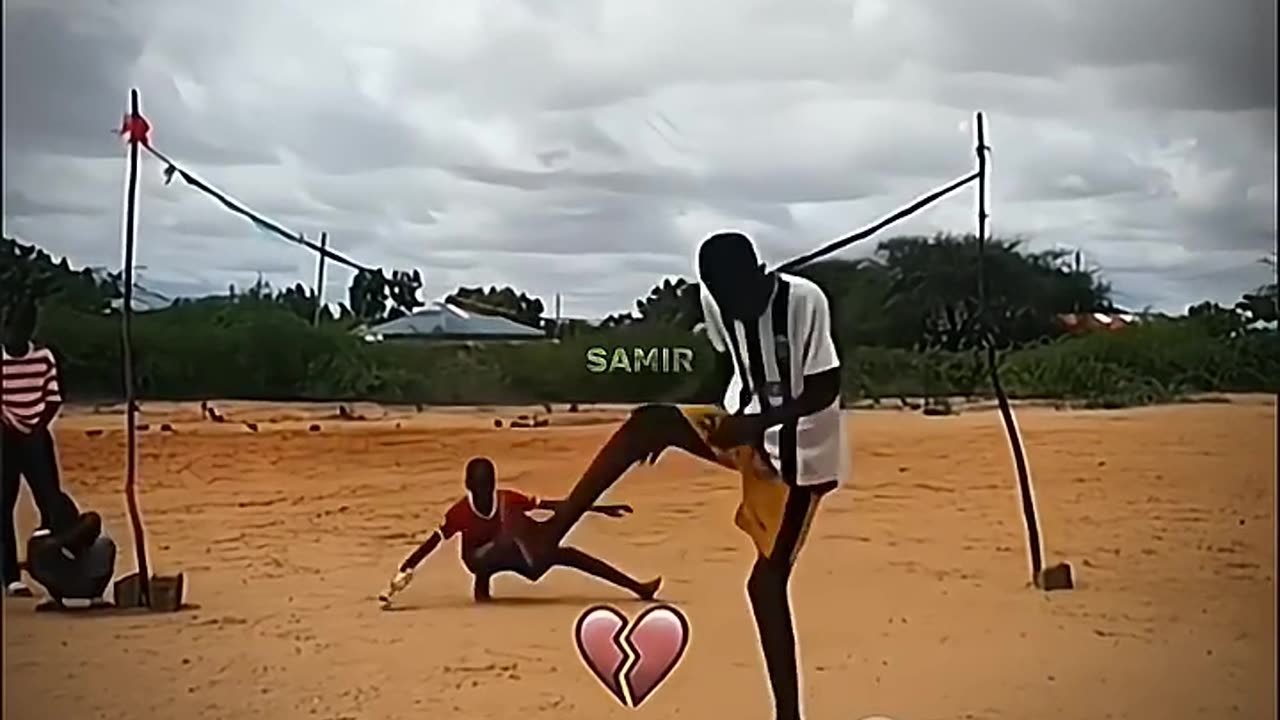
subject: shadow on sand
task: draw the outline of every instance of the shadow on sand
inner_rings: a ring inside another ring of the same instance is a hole
[[[172,615],[200,610],[200,604],[185,603],[175,612],[156,612],[144,607],[140,608],[123,608],[110,603],[102,603],[86,606],[60,606],[48,601],[44,601],[34,604],[33,611],[39,614],[52,616],[82,618],[127,617],[134,618],[146,616],[155,616]]]
[[[646,601],[635,598],[588,596],[558,596],[552,597],[534,596],[497,597],[487,602],[477,602],[467,597],[442,598],[437,600],[410,604],[394,604],[384,609],[385,612],[409,612],[444,609],[499,607],[506,608],[540,608],[560,606],[567,606],[583,608],[600,605],[620,607],[637,607],[655,604],[678,604],[677,600],[666,598]]]

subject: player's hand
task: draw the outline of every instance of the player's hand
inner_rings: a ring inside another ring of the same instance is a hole
[[[379,596],[379,602],[385,607],[390,605],[392,597],[407,588],[413,579],[413,570],[407,571],[399,571],[390,582],[387,590]]]
[[[620,518],[633,513],[633,508],[628,505],[610,505],[599,508],[599,512],[607,517],[614,518]]]
[[[708,441],[712,446],[722,449],[730,449],[738,447],[757,447],[761,442],[765,428],[763,419],[759,414],[751,415],[729,415],[721,419],[708,436]]]
[[[389,585],[389,589],[392,594],[399,593],[408,587],[412,582],[414,574],[412,569],[407,571],[400,571],[394,576]]]

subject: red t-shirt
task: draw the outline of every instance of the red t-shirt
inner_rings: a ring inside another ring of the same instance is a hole
[[[518,530],[518,524],[527,512],[536,509],[538,500],[513,490],[501,489],[496,492],[495,508],[489,517],[481,516],[474,510],[468,497],[463,497],[453,504],[446,513],[440,531],[445,540],[456,534],[461,534],[464,551],[480,548],[492,542],[505,532],[509,534]]]

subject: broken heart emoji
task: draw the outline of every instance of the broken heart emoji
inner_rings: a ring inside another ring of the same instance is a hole
[[[575,627],[575,641],[583,662],[612,695],[624,706],[638,708],[674,670],[687,648],[690,633],[688,621],[680,611],[666,604],[646,608],[632,623],[620,610],[605,605],[588,608],[579,618]]]

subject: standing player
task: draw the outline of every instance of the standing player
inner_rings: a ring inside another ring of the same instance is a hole
[[[712,235],[701,244],[698,261],[706,331],[728,383],[721,408],[680,408],[670,405],[646,405],[635,410],[600,451],[568,497],[541,526],[517,539],[522,551],[534,566],[554,558],[559,543],[587,509],[637,461],[655,461],[667,447],[676,447],[740,472],[743,492],[734,523],[752,539],[758,555],[746,585],[775,704],[776,720],[801,720],[796,644],[788,594],[789,577],[821,497],[838,486],[848,467],[839,403],[840,363],[834,343],[827,297],[807,279],[765,271],[749,238],[733,232]]]
[[[30,596],[31,592],[21,580],[17,557],[14,517],[20,489],[20,479],[25,478],[41,516],[41,527],[50,527],[52,510],[60,501],[60,482],[56,449],[49,427],[62,405],[57,363],[51,351],[32,342],[37,319],[37,309],[31,298],[24,298],[6,312],[0,367],[0,451],[0,485],[3,497],[3,579],[5,595]]]
[[[511,540],[533,524],[527,513],[534,510],[554,510],[559,503],[552,501],[540,501],[513,490],[496,488],[496,470],[491,460],[482,457],[470,460],[465,467],[466,496],[453,504],[446,513],[443,523],[402,563],[386,592],[378,597],[384,606],[389,605],[392,597],[409,586],[418,565],[445,540],[456,534],[461,535],[461,556],[464,564],[474,577],[474,597],[477,602],[491,601],[490,585],[493,575],[504,572],[513,572],[532,582],[538,581],[551,566],[571,568],[626,589],[645,601],[652,599],[660,586],[661,578],[643,582],[637,581],[602,560],[572,547],[556,548],[547,563],[536,569],[526,563]],[[626,504],[590,507],[595,512],[616,519],[633,511]]]

